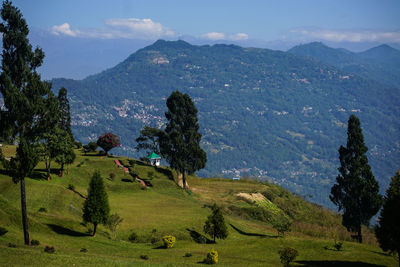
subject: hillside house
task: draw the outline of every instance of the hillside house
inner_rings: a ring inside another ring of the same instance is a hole
[[[156,166],[160,166],[161,161],[161,157],[155,153],[154,152],[152,153],[146,157],[146,158],[150,161],[151,165]]]

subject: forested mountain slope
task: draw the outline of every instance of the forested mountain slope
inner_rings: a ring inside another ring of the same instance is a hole
[[[373,171],[382,186],[386,188],[400,161],[399,90],[390,83],[381,83],[372,78],[368,80],[364,75],[350,72],[334,63],[284,52],[265,49],[245,48],[232,45],[195,46],[182,41],[159,41],[138,51],[113,68],[79,81],[60,79],[53,80],[53,89],[58,90],[62,85],[68,89],[71,106],[74,135],[83,142],[95,139],[104,132],[111,131],[121,136],[122,149],[115,153],[138,157],[133,148],[140,129],[145,125],[163,127],[166,98],[175,90],[187,93],[192,97],[199,111],[200,130],[203,135],[202,146],[207,152],[208,160],[206,168],[197,174],[205,176],[224,175],[229,177],[248,174],[270,179],[319,203],[330,205],[328,194],[337,174],[339,146],[346,143],[347,120],[350,114],[356,114],[361,121]],[[351,52],[337,51],[346,54]]]
[[[386,84],[400,89],[400,51],[393,48],[387,45],[383,45],[358,53],[354,53],[344,49],[335,49],[318,42],[301,45],[291,48],[288,52],[296,55],[315,59],[334,66],[342,70],[359,75],[367,79],[372,79],[380,83]],[[396,93],[400,93],[398,89]]]

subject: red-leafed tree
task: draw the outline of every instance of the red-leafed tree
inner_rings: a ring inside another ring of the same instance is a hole
[[[113,148],[120,146],[120,138],[116,135],[112,133],[105,133],[99,137],[97,141],[97,145],[103,149],[107,155],[109,150],[110,150]]]

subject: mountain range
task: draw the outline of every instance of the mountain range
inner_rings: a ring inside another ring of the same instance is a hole
[[[183,41],[160,41],[137,51],[114,67],[81,80],[63,79],[52,79],[54,91],[64,86],[68,91],[71,107],[73,133],[77,139],[85,143],[96,139],[100,134],[110,131],[121,137],[122,147],[112,152],[133,157],[144,155],[134,151],[135,141],[144,125],[163,128],[165,122],[166,100],[173,91],[178,90],[191,96],[199,112],[200,130],[203,136],[201,145],[206,150],[208,159],[206,168],[198,172],[198,176],[253,176],[280,184],[313,201],[326,206],[331,206],[328,196],[337,174],[339,145],[346,145],[347,120],[352,113],[360,118],[366,143],[369,148],[368,155],[372,169],[381,186],[382,191],[386,189],[400,162],[400,128],[399,122],[400,108],[398,104],[400,99],[400,51],[388,46],[381,46],[359,53],[330,48],[320,43],[313,43],[292,48],[286,52],[221,44],[197,46]]]

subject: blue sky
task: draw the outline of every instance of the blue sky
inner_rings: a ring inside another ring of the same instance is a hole
[[[133,0],[96,1],[88,0],[81,1],[27,0],[15,0],[14,4],[20,8],[30,27],[48,31],[55,35],[66,35],[78,38],[120,38],[153,40],[159,38],[174,39],[188,35],[198,38],[214,40],[241,40],[252,39],[270,41],[287,39],[297,41],[318,40],[358,42],[369,41],[387,43],[400,43],[400,0],[276,0],[272,1],[262,0],[248,0],[244,1],[226,0],[145,0],[141,1]]]
[[[239,0],[91,0],[13,0],[14,5],[20,9],[31,30],[30,38],[32,45],[41,47],[46,55],[43,65],[39,70],[45,79],[60,77],[80,79],[114,66],[142,47],[149,45],[158,39],[176,40],[182,39],[193,44],[231,43],[246,47],[255,47],[275,49],[284,51],[298,44],[320,41],[332,47],[340,47],[355,51],[361,51],[385,43],[400,49],[400,0]]]

